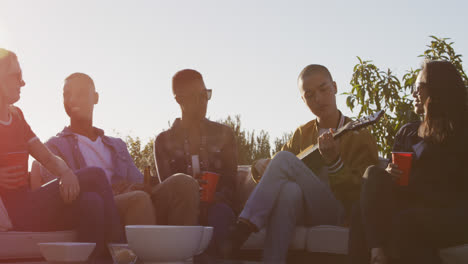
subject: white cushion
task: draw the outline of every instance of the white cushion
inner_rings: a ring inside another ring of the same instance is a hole
[[[289,248],[293,250],[305,250],[307,232],[307,228],[302,226],[299,226],[295,228],[295,232],[291,241],[290,246]],[[242,249],[263,249],[266,236],[266,230],[264,227],[263,229],[256,233],[252,233],[247,241],[246,241],[242,247]]]
[[[7,231],[12,229],[12,224],[7,211],[5,207],[1,198],[0,196],[0,231]]]
[[[76,241],[76,232],[74,231],[41,232],[22,232],[10,231],[8,232],[0,232],[0,259],[9,259],[32,258],[40,258],[41,256],[37,243],[48,242],[72,242]]]
[[[458,246],[439,250],[439,254],[442,260],[442,263],[447,264],[464,264],[468,263],[468,244]]]
[[[306,242],[306,248],[308,252],[332,253],[333,254],[347,254],[348,250],[348,228],[337,226],[332,226],[322,225],[320,226],[309,227],[308,230]]]

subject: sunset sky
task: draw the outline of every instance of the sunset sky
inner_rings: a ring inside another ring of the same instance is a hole
[[[353,67],[357,62],[356,56],[371,60],[383,69],[390,68],[401,76],[407,69],[420,67],[421,59],[416,56],[423,52],[430,41],[429,35],[451,38],[458,53],[468,56],[468,1],[366,1],[192,1],[167,0],[163,1],[76,1],[0,0],[0,46],[17,52],[26,83],[18,103],[36,134],[44,141],[68,124],[62,97],[63,79],[73,72],[85,72],[94,79],[101,100],[95,109],[95,125],[102,128],[110,135],[139,136],[144,142],[169,126],[168,122],[181,115],[171,91],[171,78],[176,71],[186,68],[196,69],[203,74],[207,88],[214,90],[207,114],[213,121],[240,113],[244,128],[258,131],[263,128],[274,138],[314,118],[300,98],[296,83],[297,76],[303,67],[312,63],[323,64],[329,68],[338,85],[339,93],[348,91]],[[338,106],[346,115],[354,116],[345,105],[345,95],[338,97]]]

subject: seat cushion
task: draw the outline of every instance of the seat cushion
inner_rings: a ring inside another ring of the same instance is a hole
[[[250,169],[250,165],[239,165],[238,167],[235,185],[234,209],[236,214],[240,214],[251,193],[254,189],[256,185],[252,178]]]
[[[464,264],[468,263],[468,244],[464,244],[464,245],[457,246],[439,250],[439,254],[442,260],[442,263],[447,264]]]
[[[348,228],[336,226],[321,225],[319,226],[309,227],[307,231],[306,248],[308,252],[326,253],[339,254],[347,254],[348,242]]]
[[[263,249],[265,241],[266,235],[266,229],[264,228],[256,233],[252,233],[249,238],[242,247],[242,249],[255,250],[259,249]],[[290,244],[290,249],[295,250],[304,250],[306,245],[307,228],[302,226],[295,227],[295,232],[293,236],[292,240]]]
[[[41,232],[25,232],[9,231],[7,232],[0,232],[0,259],[10,259],[33,258],[40,258],[41,256],[37,243],[46,242],[71,242],[76,241],[76,232],[74,231]]]

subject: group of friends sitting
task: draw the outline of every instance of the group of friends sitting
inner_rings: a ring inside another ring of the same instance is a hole
[[[93,80],[85,73],[73,73],[64,80],[63,101],[70,124],[43,144],[33,132],[20,109],[14,105],[20,98],[20,90],[25,84],[17,57],[13,52],[0,48],[0,194],[15,231],[50,231],[76,229],[79,242],[96,242],[95,258],[107,257],[106,243],[125,242],[124,225],[205,225],[214,227],[213,239],[205,254],[221,258],[233,257],[252,233],[266,228],[263,261],[267,263],[285,263],[289,245],[297,225],[349,225],[349,263],[439,263],[438,249],[468,242],[468,122],[467,91],[461,76],[453,65],[446,61],[425,61],[414,85],[414,110],[422,120],[404,125],[395,138],[394,151],[414,153],[408,187],[396,184],[403,171],[391,160],[386,169],[376,166],[379,162],[377,143],[368,129],[353,131],[335,140],[332,134],[353,120],[339,112],[336,103],[337,85],[326,67],[315,64],[306,66],[299,75],[297,83],[303,101],[317,118],[297,128],[290,139],[272,159],[257,160],[251,167],[258,183],[238,216],[233,209],[237,163],[236,139],[230,127],[206,119],[207,106],[213,91],[206,88],[201,73],[187,68],[178,72],[172,77],[172,93],[181,110],[181,118],[177,118],[169,129],[159,134],[154,141],[154,155],[159,183],[152,185],[144,184],[142,173],[135,165],[124,141],[107,135],[93,124],[94,107],[99,99]],[[200,199],[200,174],[203,170],[219,174],[214,200],[208,202]],[[317,145],[322,165],[316,170],[295,156],[312,145]],[[35,159],[30,174],[27,167],[29,154]],[[12,165],[8,161],[21,160]]]

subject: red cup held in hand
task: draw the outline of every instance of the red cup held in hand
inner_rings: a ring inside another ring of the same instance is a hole
[[[396,182],[401,186],[408,186],[409,182],[409,177],[411,169],[412,163],[413,153],[411,152],[392,152],[392,163],[397,165],[398,169],[402,171],[402,173],[398,181]]]
[[[202,172],[202,173],[199,179],[201,179],[203,183],[199,184],[203,189],[201,193],[201,201],[208,202],[213,202],[216,190],[216,188],[219,178],[219,174],[212,172]]]

